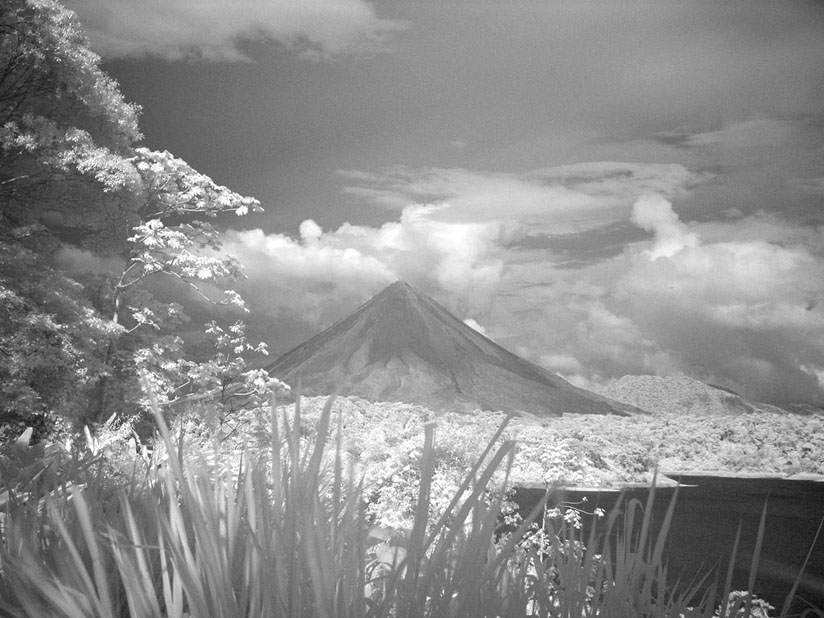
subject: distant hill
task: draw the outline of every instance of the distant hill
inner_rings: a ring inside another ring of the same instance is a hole
[[[622,414],[641,413],[637,409],[574,386],[552,373],[508,351],[468,326],[431,298],[403,282],[395,282],[346,318],[281,357],[266,368],[268,372],[295,387],[300,379],[302,394],[309,395],[341,394],[358,396],[371,401],[396,401],[422,405],[436,411],[470,412],[479,410],[531,413],[540,416],[558,416],[564,413],[589,414]]]
[[[694,415],[726,415],[756,412],[802,412],[801,409],[787,409],[768,404],[748,401],[732,391],[683,376],[671,377],[664,377],[648,375],[629,375],[611,382],[598,391],[603,395],[652,413],[689,414]]]

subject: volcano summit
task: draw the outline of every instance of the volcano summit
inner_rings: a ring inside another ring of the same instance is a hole
[[[558,416],[565,413],[629,414],[640,410],[576,387],[554,374],[511,353],[465,324],[428,296],[399,281],[389,286],[347,317],[281,357],[266,368],[269,373],[295,387],[299,379],[303,395],[325,395],[333,393],[356,396],[372,401],[398,401],[422,405],[436,411],[470,412],[480,410],[531,413],[540,416]]]

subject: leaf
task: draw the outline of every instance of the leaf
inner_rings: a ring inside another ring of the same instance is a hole
[[[15,446],[20,447],[28,447],[30,443],[33,432],[33,427],[27,427],[21,435],[17,438],[15,442]]]

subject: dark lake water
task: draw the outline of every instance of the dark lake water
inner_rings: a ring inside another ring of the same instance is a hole
[[[819,524],[824,514],[824,482],[767,478],[746,478],[691,476],[674,477],[683,484],[679,491],[665,555],[671,580],[690,581],[696,573],[704,573],[719,563],[725,575],[739,523],[742,527],[738,555],[733,574],[733,589],[746,589],[762,510],[767,503],[766,529],[754,593],[780,609],[811,547]],[[798,611],[811,604],[824,610],[824,538],[819,538],[797,592],[793,610]],[[620,492],[576,490],[559,490],[550,497],[551,502],[576,503],[587,497],[586,510],[591,511],[598,506],[610,512],[619,499]],[[675,488],[657,488],[653,510],[653,525],[661,524]],[[527,511],[543,497],[543,489],[517,489],[516,500],[523,511]],[[625,492],[624,499],[637,498],[645,504],[649,491],[645,488],[633,488]]]

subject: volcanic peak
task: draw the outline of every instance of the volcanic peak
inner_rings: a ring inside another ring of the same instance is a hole
[[[390,285],[350,315],[280,358],[267,368],[269,373],[293,385],[299,380],[304,395],[319,395],[337,392],[343,395],[355,395],[374,401],[400,401],[423,405],[438,411],[470,411],[478,410],[525,412],[541,415],[559,415],[564,412],[625,414],[636,409],[573,386],[558,376],[513,354],[468,326],[431,298],[401,280]]]

